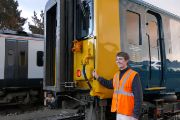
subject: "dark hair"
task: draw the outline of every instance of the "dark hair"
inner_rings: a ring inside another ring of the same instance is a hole
[[[126,60],[129,60],[130,58],[128,54],[129,53],[123,52],[118,52],[116,55],[116,57],[122,57]]]

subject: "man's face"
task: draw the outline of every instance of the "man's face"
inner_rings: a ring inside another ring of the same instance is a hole
[[[116,59],[117,66],[121,69],[125,69],[127,66],[128,60],[125,60],[124,57],[121,57],[117,56]]]

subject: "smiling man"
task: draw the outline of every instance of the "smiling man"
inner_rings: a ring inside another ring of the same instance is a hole
[[[116,120],[138,120],[139,116],[140,116],[140,112],[143,99],[141,84],[138,73],[130,68],[131,67],[128,67],[129,56],[127,53],[123,52],[118,52],[116,56],[116,63],[119,69],[119,71],[115,73],[113,80],[107,80],[102,77],[99,76],[96,71],[93,72],[93,76],[104,86],[110,89],[114,89],[113,97],[112,99],[111,112],[115,112],[117,113],[116,118]]]

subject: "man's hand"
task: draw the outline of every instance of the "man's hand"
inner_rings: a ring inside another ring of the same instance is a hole
[[[99,78],[99,76],[95,70],[92,72],[92,76],[97,79]]]

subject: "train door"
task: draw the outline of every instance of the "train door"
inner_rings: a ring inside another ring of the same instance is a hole
[[[121,41],[122,47],[121,45],[122,50],[128,53],[129,53],[130,57],[129,65],[135,70],[139,72],[143,88],[143,89],[147,88],[164,86],[163,85],[163,61],[163,53],[162,49],[163,45],[163,34],[161,22],[161,16],[158,14],[149,10],[144,6],[140,5],[135,2],[131,2],[126,0],[122,0],[121,3],[121,7],[120,5],[121,10],[120,12],[122,17],[121,18]]]
[[[27,66],[28,61],[27,57],[28,49],[27,50],[28,46],[28,42],[26,41],[19,41],[7,39],[5,43],[5,75],[4,75],[6,80],[22,80],[27,79],[27,72],[28,70],[27,68],[28,64]]]
[[[14,40],[6,40],[5,45],[5,71],[4,75],[5,79],[10,80],[16,79],[17,77],[17,67],[16,60],[17,62],[16,58],[17,54],[16,45],[16,41]]]
[[[17,62],[18,66],[18,78],[17,76],[18,80],[23,80],[27,79],[28,67],[28,42],[26,41],[19,41],[18,39],[17,44],[17,58],[18,56],[17,60],[18,58],[18,64]]]
[[[148,43],[146,39],[145,38],[145,30],[144,26],[145,22],[144,17],[145,19],[145,12],[146,8],[145,7],[130,1],[126,0],[121,0],[120,7],[120,11],[121,19],[120,17],[121,23],[121,49],[129,54],[130,58],[129,65],[130,67],[138,72],[140,76],[143,89],[147,87],[147,79],[149,82],[149,57],[148,52],[149,54],[147,47],[148,49]]]
[[[148,87],[160,87],[161,85],[163,71],[162,70],[162,64],[163,66],[162,59],[161,50],[162,46],[160,41],[162,38],[161,34],[162,32],[160,26],[161,28],[161,19],[160,15],[151,11],[147,11],[146,16],[146,32],[148,48],[149,49],[147,55],[148,53],[149,59],[149,78]]]

